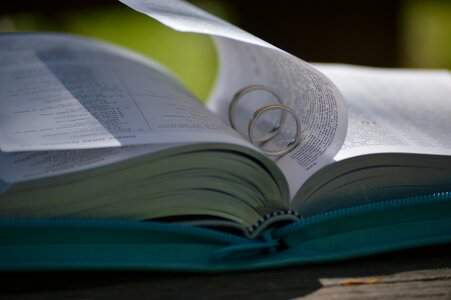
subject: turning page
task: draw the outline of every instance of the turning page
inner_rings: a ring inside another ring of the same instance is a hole
[[[283,103],[293,109],[301,125],[301,134],[300,143],[289,153],[277,159],[277,163],[289,181],[291,196],[295,193],[307,178],[321,167],[329,163],[340,148],[345,137],[347,124],[346,109],[341,95],[332,82],[309,64],[243,31],[238,28],[183,1],[171,0],[120,0],[125,4],[140,12],[149,16],[176,30],[212,35],[219,50],[220,62],[220,70],[215,89],[210,98],[209,107],[227,123],[229,119],[229,106],[236,92],[250,85],[262,85],[272,90],[282,99]],[[261,105],[271,103],[271,95],[255,93],[245,100],[248,105],[238,108],[238,118],[241,122],[237,129],[247,138],[245,128],[254,111]],[[279,149],[287,146],[296,129],[292,126],[283,126],[279,134],[264,145],[270,149]]]

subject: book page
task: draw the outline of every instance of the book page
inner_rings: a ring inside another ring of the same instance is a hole
[[[180,85],[176,79],[161,67],[145,58],[122,49],[86,39],[55,34],[6,34],[0,36],[0,104],[0,149],[4,152],[42,150],[62,150],[95,148],[147,144],[172,143],[225,142],[251,146]]]
[[[86,149],[50,151],[39,151],[19,152],[5,153],[0,151],[0,193],[4,192],[15,183],[28,180],[66,174],[86,170],[119,162],[143,155],[148,155],[163,150],[173,148],[178,145],[170,144],[155,144],[153,145],[148,145]]]
[[[378,153],[409,153],[447,155],[451,155],[451,74],[447,71],[393,70],[335,65],[319,65],[318,67],[338,86],[347,103],[349,119],[348,132],[344,145],[334,159],[340,160],[359,155]]]
[[[333,157],[342,145],[346,132],[347,121],[345,104],[339,92],[330,80],[307,63],[195,7],[183,1],[171,0],[120,0],[125,4],[140,12],[149,16],[176,30],[212,35],[219,51],[220,61],[220,70],[215,89],[209,101],[209,107],[227,123],[229,119],[229,106],[235,93],[247,86],[255,84],[264,85],[278,94],[284,103],[294,110],[301,123],[301,140],[298,146],[290,152],[277,160],[278,165],[284,173],[289,183],[291,195],[295,194],[304,181],[320,167],[331,162]],[[246,126],[254,111],[262,105],[271,103],[274,99],[260,93],[256,93],[245,101],[250,104],[237,110],[241,124],[236,128],[247,139]],[[273,139],[264,145],[271,150],[284,148],[296,132],[292,121],[290,126],[283,126],[280,133]]]

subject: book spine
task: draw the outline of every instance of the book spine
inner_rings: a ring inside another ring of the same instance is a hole
[[[255,223],[251,226],[246,228],[248,238],[255,238],[259,235],[269,227],[279,227],[294,222],[298,221],[301,217],[296,211],[290,210],[280,210],[271,212],[264,215]]]

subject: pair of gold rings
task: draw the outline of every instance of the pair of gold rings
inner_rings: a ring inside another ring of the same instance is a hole
[[[285,104],[283,102],[279,95],[269,88],[262,85],[250,85],[241,89],[234,95],[229,107],[229,120],[232,127],[237,130],[236,125],[236,108],[239,101],[247,94],[254,91],[264,91],[271,94],[276,99],[278,103],[264,105],[255,111],[249,121],[247,131],[249,141],[267,155],[272,156],[281,156],[287,154],[299,144],[301,136],[301,126],[298,118],[296,112]],[[285,148],[279,150],[271,151],[263,149],[262,144],[272,139],[278,135],[286,118],[286,113],[288,113],[294,118],[296,125],[294,136]],[[263,136],[258,138],[255,137],[253,132],[258,119],[266,112],[271,110],[282,110],[281,116],[272,129]]]

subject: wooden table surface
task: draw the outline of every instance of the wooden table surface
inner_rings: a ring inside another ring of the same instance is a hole
[[[157,299],[187,298],[192,299],[234,299],[238,298],[279,299],[303,298],[310,299],[451,299],[451,245],[445,245],[391,253],[348,261],[302,266],[264,271],[217,274],[183,274],[148,272],[47,272],[25,273],[1,273],[1,299],[122,299],[126,298]]]

